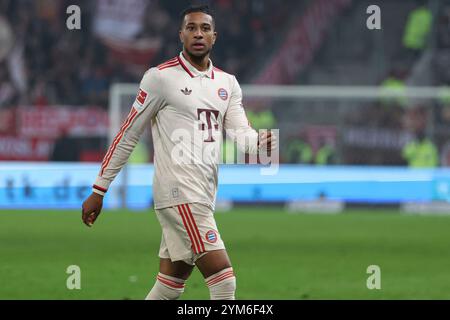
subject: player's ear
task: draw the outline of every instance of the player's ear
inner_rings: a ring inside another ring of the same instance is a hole
[[[182,34],[182,30],[180,28],[179,35],[180,42],[184,44],[184,42]]]
[[[212,44],[214,45],[216,41],[217,37],[217,33],[218,32],[214,31]]]

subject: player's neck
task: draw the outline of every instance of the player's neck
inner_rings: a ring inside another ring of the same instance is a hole
[[[183,50],[183,55],[186,60],[193,66],[198,70],[203,72],[204,71],[208,70],[209,66],[209,54],[206,55],[202,57],[198,57],[190,55],[186,50]]]

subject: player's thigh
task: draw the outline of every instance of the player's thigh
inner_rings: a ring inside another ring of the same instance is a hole
[[[169,259],[164,258],[160,258],[160,272],[163,274],[181,279],[187,280],[192,272],[194,266],[186,263],[182,261],[175,261],[173,262]]]
[[[196,261],[196,265],[202,274],[205,279],[216,273],[226,268],[231,267],[231,262],[227,253],[228,252],[224,249],[219,250],[209,251],[197,260]]]

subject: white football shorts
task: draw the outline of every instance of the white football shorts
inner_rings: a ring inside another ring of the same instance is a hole
[[[195,261],[210,251],[225,249],[224,244],[220,236],[213,214],[213,210],[209,207],[203,204],[197,203],[189,203],[161,209],[156,209],[156,214],[162,228],[162,238],[159,253],[159,258],[169,258],[173,262],[181,260],[191,265],[195,265]]]

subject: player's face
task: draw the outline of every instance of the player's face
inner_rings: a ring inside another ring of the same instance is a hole
[[[186,51],[191,55],[198,57],[206,56],[211,50],[215,42],[217,34],[214,30],[213,20],[210,15],[200,12],[195,12],[186,15],[180,32],[180,39],[183,44]]]

